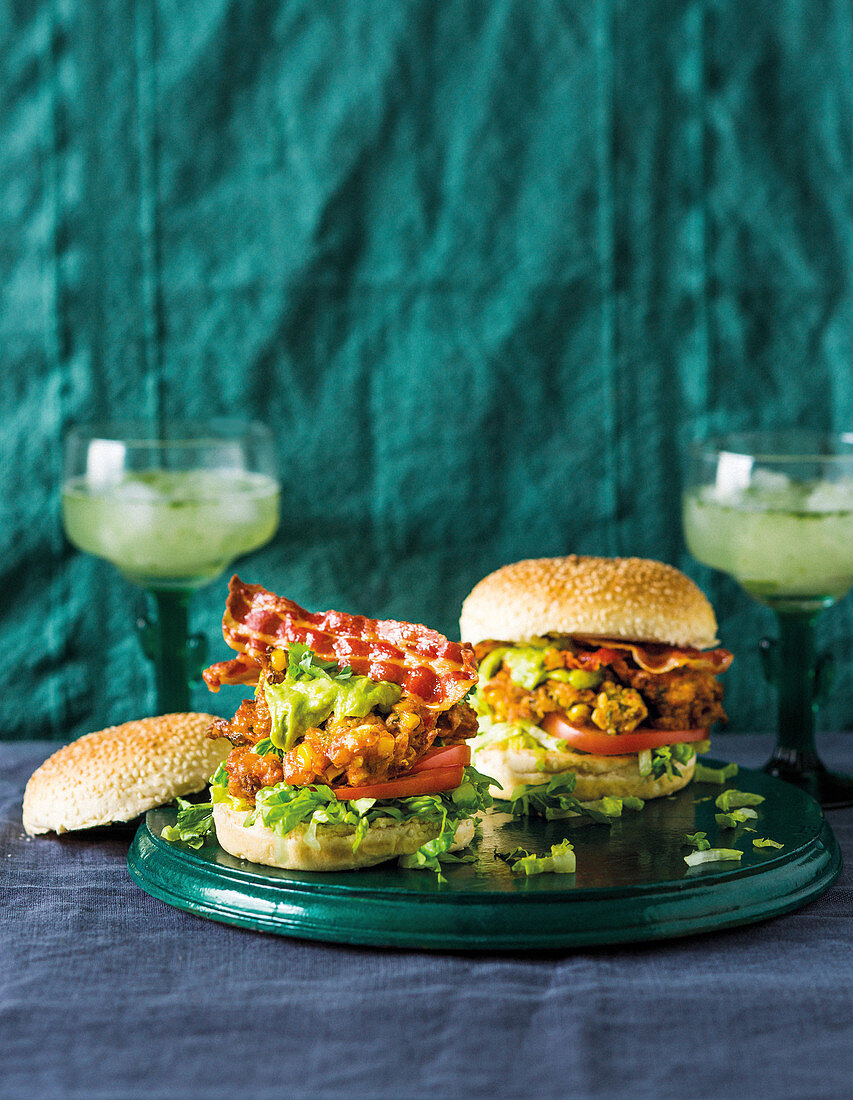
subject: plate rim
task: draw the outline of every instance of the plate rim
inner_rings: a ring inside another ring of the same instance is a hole
[[[153,832],[146,814],[128,852],[128,870],[133,881],[148,894],[176,908],[229,925],[309,940],[359,945],[448,950],[535,950],[579,947],[674,938],[769,919],[802,906],[828,889],[837,879],[842,867],[841,851],[825,815],[809,795],[785,784],[786,792],[795,791],[818,808],[818,831],[798,845],[745,867],[735,863],[704,880],[700,873],[633,885],[575,887],[569,883],[549,890],[419,890],[404,883],[374,887],[358,882],[328,882],[321,872],[299,872],[300,879],[277,878],[248,864],[245,869],[216,863],[191,849],[171,845]],[[597,909],[606,914],[626,901],[635,903],[636,919],[606,926],[594,922],[579,928],[574,918]],[[334,922],[350,906],[372,909],[380,919],[377,927]],[[424,908],[421,926],[413,928],[404,915],[415,899]],[[190,868],[197,897],[180,891],[174,883]],[[465,927],[449,931],[442,914],[462,915]],[[782,781],[744,768],[744,779],[753,774],[774,785]],[[536,916],[545,914],[548,928],[536,929]],[[216,900],[217,891],[228,893],[229,901]],[[567,919],[565,928],[554,927],[561,915]],[[246,905],[232,903],[242,894]],[[645,917],[658,910],[659,920]],[[771,881],[777,888],[766,896]]]

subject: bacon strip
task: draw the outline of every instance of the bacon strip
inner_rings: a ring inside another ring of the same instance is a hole
[[[608,649],[626,650],[630,652],[636,664],[646,672],[658,674],[670,671],[679,667],[686,667],[701,671],[707,671],[718,674],[726,671],[732,663],[733,655],[727,650],[720,648],[704,651],[691,647],[674,647],[655,643],[639,644],[606,639],[578,636],[578,640],[590,645],[605,645]]]
[[[217,691],[222,683],[256,683],[270,651],[297,642],[308,646],[322,659],[350,666],[356,674],[397,684],[429,706],[444,710],[461,700],[477,679],[473,646],[452,642],[441,634],[422,625],[389,620],[375,620],[334,611],[310,613],[289,599],[277,596],[258,585],[245,584],[235,575],[230,582],[222,628],[225,641],[242,656],[212,666],[203,673],[210,690]]]
[[[229,660],[216,663],[203,671],[203,677],[209,689],[216,693],[222,685],[254,684],[258,682],[261,666],[255,661],[242,654],[237,657]]]

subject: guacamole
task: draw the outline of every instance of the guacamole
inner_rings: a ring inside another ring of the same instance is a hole
[[[334,713],[336,717],[364,717],[375,707],[388,711],[400,699],[402,692],[398,685],[388,682],[376,682],[364,676],[353,675],[340,679],[326,673],[316,673],[310,678],[296,679],[289,676],[281,683],[263,682],[263,690],[272,720],[270,738],[273,744],[282,751],[287,751],[299,741],[308,727],[319,725]]]

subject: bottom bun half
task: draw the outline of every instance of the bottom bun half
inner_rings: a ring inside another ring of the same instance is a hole
[[[400,823],[390,818],[373,822],[355,852],[352,847],[353,831],[345,826],[320,826],[317,830],[318,848],[306,843],[307,824],[299,825],[284,836],[280,836],[264,825],[259,818],[249,827],[244,826],[248,811],[233,809],[222,802],[212,808],[218,843],[229,854],[252,862],[291,870],[328,871],[350,870],[372,866],[399,856],[412,854],[439,834],[439,824],[412,820]],[[466,819],[458,824],[451,851],[466,847],[473,838],[475,826],[473,819]]]
[[[474,753],[472,764],[479,771],[494,778],[501,784],[501,792],[493,796],[509,798],[517,786],[546,784],[556,775],[572,772],[577,776],[573,794],[579,801],[592,801],[605,796],[626,797],[633,796],[646,800],[672,794],[690,783],[695,767],[695,756],[685,765],[675,765],[680,774],[671,777],[666,774],[660,778],[639,775],[638,756],[634,754],[604,756],[571,752],[536,752],[532,750],[485,748]]]

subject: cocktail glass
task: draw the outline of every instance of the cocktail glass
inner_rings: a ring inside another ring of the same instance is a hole
[[[778,623],[778,640],[761,639],[765,671],[778,692],[778,741],[765,770],[806,790],[825,806],[853,805],[853,777],[829,771],[820,760],[815,745],[815,713],[830,684],[829,656],[816,653],[815,623],[821,611],[843,597],[853,585],[853,433],[827,434],[791,430],[730,434],[694,446],[683,501],[683,522],[688,549],[697,560],[733,576],[750,596],[774,610]]]
[[[220,576],[234,559],[269,542],[278,527],[280,487],[277,479],[273,440],[267,428],[257,423],[224,419],[160,424],[124,423],[85,425],[70,429],[65,444],[62,513],[67,537],[77,548],[112,562],[127,580],[145,590],[149,612],[137,620],[145,653],[154,663],[157,705],[160,714],[190,710],[190,682],[196,678],[205,660],[205,638],[188,632],[188,604],[192,592]]]

